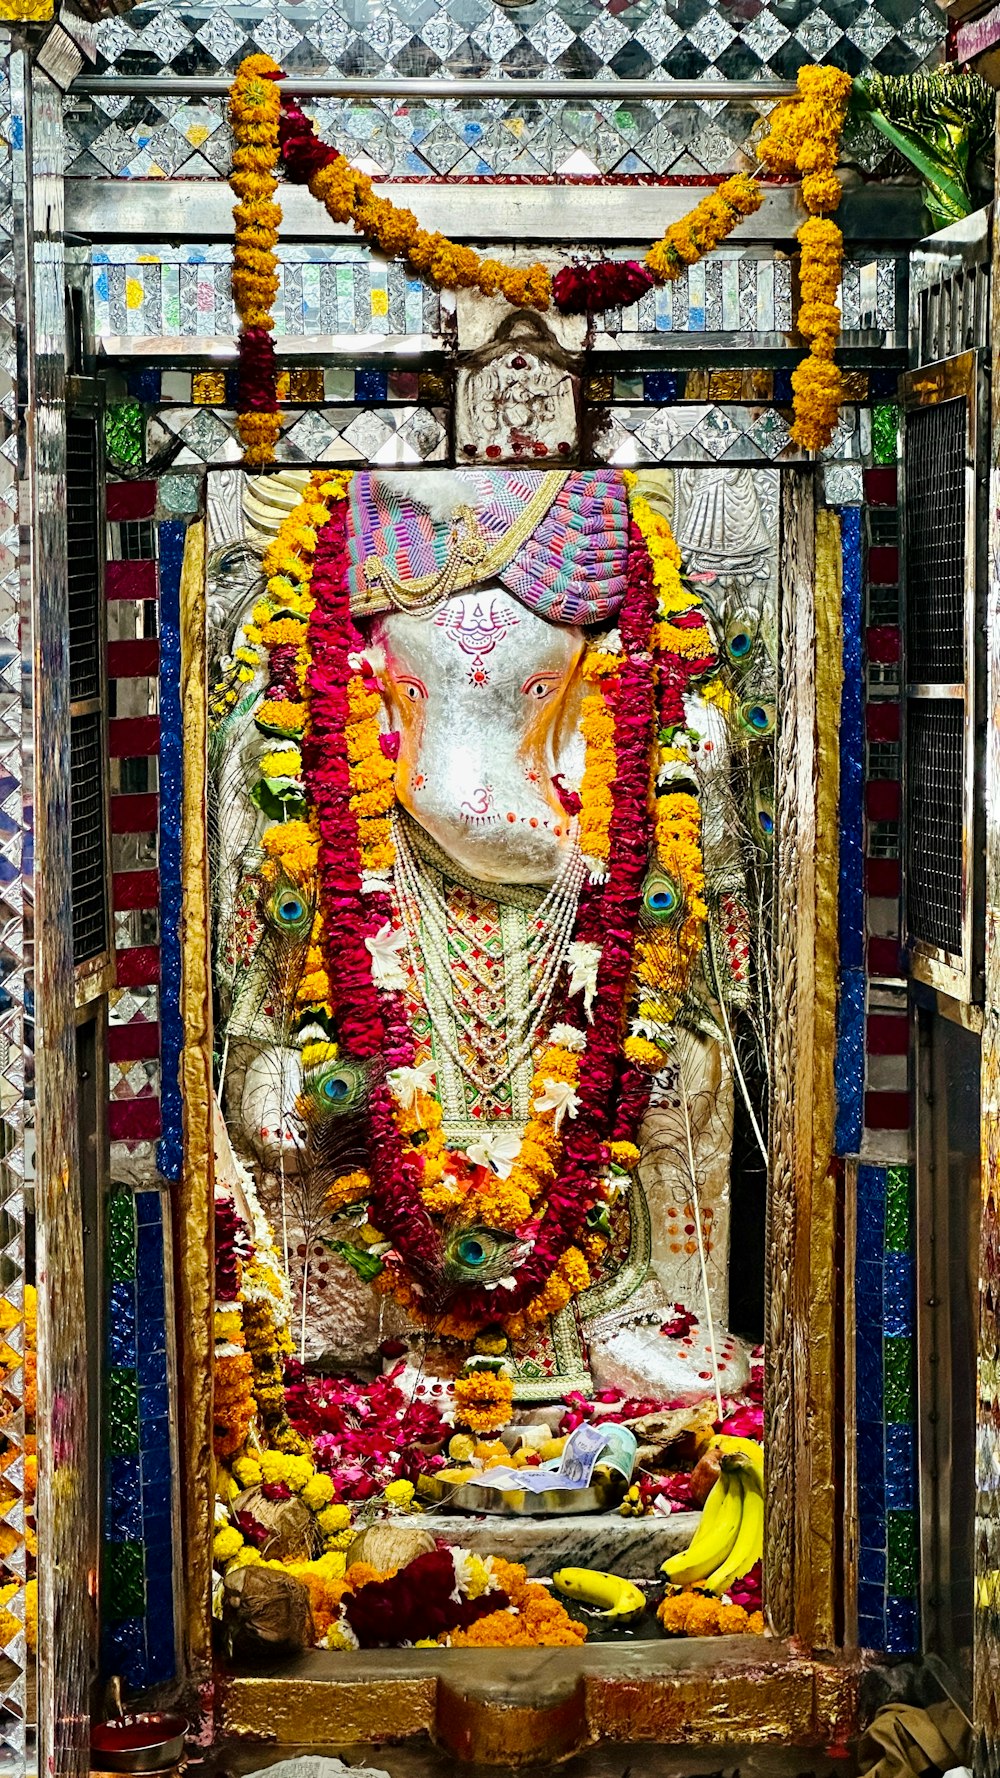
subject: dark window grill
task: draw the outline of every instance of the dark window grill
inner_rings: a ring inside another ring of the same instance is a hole
[[[967,399],[962,396],[910,411],[906,424],[907,625],[907,678],[911,684],[961,683],[965,673],[966,473]]]
[[[957,955],[963,951],[963,808],[965,708],[960,699],[911,700],[907,717],[907,782],[908,786],[907,897],[910,938]]]
[[[67,468],[66,479],[68,551],[70,694],[72,702],[98,698],[101,685],[101,593],[98,488],[98,441],[96,416],[85,413],[70,413],[67,422]]]
[[[108,947],[104,803],[104,767],[101,714],[95,712],[71,718],[71,783],[72,793],[71,826],[72,861],[71,870],[74,963],[79,964],[101,954]]]

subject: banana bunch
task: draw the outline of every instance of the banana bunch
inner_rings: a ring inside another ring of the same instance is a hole
[[[626,1623],[639,1616],[645,1608],[646,1600],[643,1591],[629,1580],[604,1572],[579,1568],[565,1568],[553,1573],[553,1583],[557,1591],[581,1604],[601,1608],[601,1616],[608,1622]]]
[[[665,1560],[660,1571],[673,1583],[687,1586],[695,1582],[714,1594],[724,1595],[735,1582],[747,1574],[763,1554],[763,1448],[756,1440],[720,1435],[714,1442],[721,1455],[721,1476],[708,1496],[697,1531],[687,1549]]]

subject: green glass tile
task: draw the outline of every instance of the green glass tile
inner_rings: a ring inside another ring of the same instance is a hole
[[[143,1545],[138,1542],[125,1542],[120,1544],[106,1543],[104,1547],[104,1560],[102,1580],[102,1615],[107,1623],[145,1615],[146,1598]]]
[[[132,1193],[118,1190],[109,1197],[107,1211],[107,1241],[106,1258],[108,1283],[131,1282],[135,1275],[136,1250],[135,1208]]]
[[[187,515],[199,511],[202,478],[198,474],[186,475],[177,474],[162,477],[159,484],[159,498],[162,508],[170,513]]]
[[[143,463],[144,412],[140,403],[133,399],[109,405],[105,418],[105,436],[108,456],[117,468],[135,468]]]
[[[139,1398],[137,1376],[133,1369],[112,1368],[107,1371],[105,1386],[105,1435],[108,1454],[114,1456],[135,1454],[139,1449]]]
[[[905,1166],[888,1169],[886,1199],[885,1249],[892,1252],[909,1252],[911,1248],[911,1210],[909,1170]]]
[[[913,1362],[912,1338],[907,1336],[886,1338],[883,1345],[884,1363],[884,1413],[886,1424],[908,1423],[914,1419]]]
[[[917,1533],[915,1515],[912,1511],[892,1511],[887,1514],[887,1592],[896,1596],[908,1596],[916,1593],[918,1581]]]
[[[898,453],[898,406],[894,403],[880,403],[875,406],[872,412],[872,445],[874,464],[881,466],[890,466],[896,464]]]

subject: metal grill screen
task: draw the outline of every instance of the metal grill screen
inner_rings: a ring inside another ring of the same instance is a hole
[[[108,947],[107,907],[105,883],[104,792],[101,718],[99,712],[71,718],[71,771],[72,905],[74,962],[78,964],[101,954]]]
[[[965,576],[965,443],[967,431],[967,400],[961,397],[911,411],[906,419],[906,608],[907,680],[912,684],[960,683],[965,669],[964,624]]]
[[[963,804],[965,708],[960,700],[911,700],[907,713],[907,773],[908,795],[907,867],[907,914],[910,937],[958,956],[963,948]]]
[[[95,415],[78,413],[68,415],[66,488],[67,500],[70,676],[70,695],[73,702],[96,698],[100,692],[100,594],[97,423]]]

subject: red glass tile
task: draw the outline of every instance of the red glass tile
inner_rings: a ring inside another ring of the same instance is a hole
[[[160,952],[158,946],[137,946],[117,950],[116,955],[116,985],[120,987],[153,985],[158,983],[160,978]]]
[[[159,819],[159,800],[156,794],[116,794],[110,798],[110,823],[112,833],[127,834],[152,832],[157,830]]]
[[[108,1132],[111,1140],[154,1140],[161,1134],[161,1111],[159,1099],[150,1097],[137,1097],[121,1100],[110,1100],[108,1104]]]
[[[893,938],[877,937],[869,937],[867,949],[868,974],[879,977],[899,978],[905,974],[904,961],[899,941]]]
[[[142,638],[133,640],[109,642],[107,651],[108,675],[113,679],[152,677],[159,674],[159,641],[155,638]]]
[[[866,707],[865,715],[866,733],[869,741],[895,741],[901,738],[901,707],[899,702],[887,700],[869,703]]]
[[[897,472],[895,468],[880,467],[866,470],[863,477],[865,498],[868,504],[879,506],[895,506],[897,502]]]
[[[910,1102],[908,1093],[894,1092],[868,1092],[865,1096],[865,1126],[870,1129],[897,1131],[908,1130],[910,1123]]]
[[[899,552],[895,546],[875,545],[868,550],[867,571],[869,583],[877,585],[895,585],[899,577]]]
[[[866,646],[869,659],[874,662],[885,663],[899,662],[901,650],[901,633],[898,626],[871,626],[866,632]]]
[[[108,484],[106,490],[106,516],[109,521],[136,520],[151,517],[155,509],[157,486],[154,480],[134,482],[113,482]]]
[[[109,1025],[108,1030],[108,1057],[111,1062],[119,1064],[158,1058],[160,1051],[160,1031],[159,1024],[149,1020],[136,1020],[126,1025]]]
[[[897,898],[901,892],[901,867],[898,859],[867,858],[865,862],[865,887],[869,895],[885,898]]]
[[[157,565],[154,560],[144,560],[107,562],[105,573],[105,587],[107,599],[155,600],[157,596]]]
[[[158,716],[134,718],[114,718],[109,723],[109,752],[111,758],[141,758],[159,753],[160,739],[160,722]]]
[[[115,911],[156,908],[159,903],[159,873],[156,869],[115,872],[112,879],[113,907]]]
[[[869,1013],[866,1028],[866,1050],[871,1055],[905,1055],[908,1049],[909,1023],[906,1014],[878,1013]]]
[[[874,780],[865,785],[865,807],[869,819],[876,821],[898,820],[901,810],[901,786],[899,782],[882,780]]]

